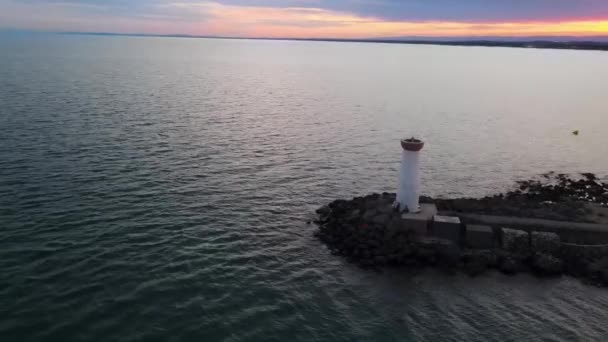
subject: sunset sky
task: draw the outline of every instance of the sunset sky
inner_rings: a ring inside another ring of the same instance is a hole
[[[254,37],[349,38],[437,36],[445,37],[503,36],[608,36],[608,0],[286,0],[222,0],[210,1],[176,0],[0,0],[0,29],[166,34],[179,34]]]

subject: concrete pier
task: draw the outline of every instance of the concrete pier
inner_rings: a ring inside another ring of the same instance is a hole
[[[391,208],[391,203],[395,202],[397,195],[385,193],[359,197],[349,200],[337,200],[317,210],[319,230],[314,234],[335,253],[363,266],[374,267],[389,265],[414,266],[436,266],[460,269],[471,275],[477,275],[489,268],[494,268],[509,274],[526,271],[541,275],[552,275],[567,274],[585,278],[608,286],[608,244],[601,244],[601,240],[586,239],[595,236],[608,236],[608,226],[603,225],[519,218],[510,218],[462,213],[438,212],[435,204],[423,203],[418,213],[401,213],[398,208]],[[572,243],[576,240],[586,243]]]
[[[473,224],[483,224],[497,228],[504,227],[512,227],[527,231],[554,232],[565,242],[579,244],[608,244],[608,225],[604,224],[560,221],[532,218],[486,215],[467,213],[455,213],[451,212],[446,214],[460,217],[463,221]]]

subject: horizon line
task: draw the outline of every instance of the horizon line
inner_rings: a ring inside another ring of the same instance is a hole
[[[173,37],[200,38],[227,39],[275,40],[288,40],[329,41],[355,41],[388,41],[386,42],[405,40],[403,41],[412,40],[438,41],[445,40],[464,41],[487,40],[505,40],[526,41],[531,42],[540,40],[569,42],[562,39],[571,39],[578,42],[582,42],[581,39],[599,39],[595,41],[588,42],[608,43],[608,35],[544,35],[522,36],[404,36],[370,37],[345,38],[335,37],[270,37],[260,36],[254,37],[238,36],[204,35],[173,33],[161,33],[113,32],[81,31],[48,31],[48,33],[82,35],[104,35],[127,36]],[[42,33],[46,31],[38,31]]]
[[[446,37],[432,36],[413,36],[366,38],[343,38],[269,37],[214,36],[210,35],[175,34],[135,33],[107,32],[67,31],[5,30],[0,29],[0,33],[9,32],[27,34],[46,34],[67,35],[133,37],[211,39],[250,40],[297,41],[335,42],[401,44],[424,45],[461,46],[527,48],[544,49],[608,51],[608,36],[597,35],[593,36],[467,36],[450,36]]]
[[[567,38],[573,41],[581,42],[585,39],[593,39],[588,42],[594,42],[601,43],[608,42],[608,35],[541,35],[519,36],[515,35],[461,36],[427,36],[417,35],[407,36],[367,37],[344,38],[336,37],[277,37],[257,36],[253,37],[243,36],[203,35],[180,33],[152,33],[130,32],[87,31],[52,31],[25,29],[0,28],[0,33],[22,33],[43,34],[88,35],[126,36],[175,37],[200,38],[229,39],[277,40],[297,40],[340,41],[383,41],[406,40],[448,40],[463,41],[486,40],[494,40],[498,41],[503,40],[526,41],[530,42],[539,40],[567,42]]]

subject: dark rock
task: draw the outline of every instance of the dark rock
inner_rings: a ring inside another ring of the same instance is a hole
[[[367,259],[371,258],[372,254],[370,250],[366,248],[364,248],[360,254],[363,258]]]
[[[328,205],[330,209],[335,211],[339,212],[343,210],[346,203],[346,201],[344,200],[335,200]]]
[[[422,203],[433,203],[435,202],[433,198],[428,196],[423,196],[425,195],[421,196],[420,195],[419,202]]]
[[[391,236],[392,236],[409,231],[409,230],[402,219],[397,215],[398,216],[393,216],[387,225],[387,231],[390,237]]]
[[[376,239],[370,239],[368,242],[369,247],[378,248],[382,246],[382,242]]]
[[[358,220],[360,217],[361,213],[360,209],[355,209],[351,211],[347,217],[347,220],[351,221]]]
[[[369,267],[374,265],[374,261],[366,258],[359,261],[360,265],[364,266]]]
[[[562,261],[559,259],[553,256],[541,253],[537,253],[534,257],[532,263],[533,268],[537,272],[544,275],[556,275],[562,273]]]
[[[595,281],[608,286],[608,256],[592,263],[588,267],[588,276]]]
[[[364,206],[366,210],[373,209],[377,209],[379,206],[379,202],[377,199],[373,198],[367,198],[364,203]]]
[[[316,213],[323,216],[324,215],[328,215],[331,211],[330,207],[326,205],[316,210]]]
[[[372,208],[371,209],[367,209],[363,215],[363,221],[370,223],[371,223],[373,219],[377,214],[378,213],[376,209]]]
[[[502,247],[505,251],[521,256],[526,256],[530,254],[530,238],[529,234],[525,231],[506,228],[502,228]]]
[[[393,212],[394,210],[394,209],[391,203],[383,203],[377,207],[378,211],[383,214],[389,214]]]
[[[416,257],[420,260],[424,262],[430,263],[436,260],[435,250],[434,252],[431,248],[418,248],[416,251]]]
[[[390,204],[392,205],[396,199],[396,194],[394,193],[383,193],[381,197],[385,202]]]
[[[496,255],[489,250],[471,250],[464,253],[462,258],[464,263],[464,270],[467,274],[471,276],[475,276],[485,272],[486,269],[490,267],[494,267],[497,263]]]
[[[374,259],[376,264],[379,265],[383,265],[387,263],[387,258],[385,256],[379,255],[381,256],[376,256]]]
[[[372,219],[372,223],[384,226],[388,225],[389,221],[390,223],[391,217],[387,214],[381,214],[376,216]]]
[[[459,246],[449,241],[449,243],[443,245],[437,249],[437,254],[439,265],[444,268],[454,268],[458,265],[461,256],[461,252]]]
[[[563,259],[570,260],[596,260],[608,257],[608,245],[584,245],[568,243],[561,243],[560,253]]]
[[[511,256],[507,256],[503,258],[502,258],[499,265],[499,270],[504,273],[507,274],[515,274],[520,271],[522,270],[522,266],[519,260]]]
[[[574,277],[589,277],[590,272],[589,271],[590,266],[593,262],[588,260],[582,259],[578,259],[562,258],[563,268],[564,273]]]
[[[531,246],[532,252],[538,253],[542,253],[555,256],[559,253],[561,244],[559,235],[555,233],[549,232],[531,232]]]
[[[487,264],[484,260],[478,259],[474,259],[469,261],[464,264],[464,271],[470,276],[477,276],[483,273],[487,270]]]

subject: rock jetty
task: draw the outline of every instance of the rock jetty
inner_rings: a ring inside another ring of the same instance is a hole
[[[508,274],[528,272],[541,276],[558,276],[564,274],[575,276],[594,284],[608,286],[608,245],[573,243],[562,238],[559,229],[547,229],[532,226],[516,227],[473,222],[464,215],[468,210],[454,210],[459,200],[444,200],[436,201],[430,198],[424,198],[420,213],[403,213],[392,207],[397,195],[390,193],[383,193],[358,197],[348,200],[336,200],[318,209],[316,223],[318,227],[314,234],[336,255],[342,256],[365,268],[376,268],[388,266],[401,267],[434,267],[449,271],[462,271],[474,277],[492,268]],[[547,202],[547,197],[542,195],[542,186],[536,183],[524,183],[535,190],[531,196],[522,190],[518,193],[477,200],[467,199],[465,208],[476,207],[486,211],[488,200],[498,204],[497,198],[505,198],[511,211],[518,195],[526,198],[521,209],[533,202],[540,209],[540,202]],[[594,196],[587,197],[580,191],[572,191],[564,185],[563,191],[571,199],[575,196],[594,200],[604,205],[606,198],[604,192],[600,192],[597,187],[605,187],[593,175],[582,182],[572,184],[583,189],[590,189],[589,182],[596,184]],[[608,237],[608,226],[597,225],[599,231]],[[572,217],[582,215],[584,211],[573,213],[567,209],[565,216]],[[549,197],[560,202],[560,197],[554,193]],[[548,206],[543,211],[552,211],[556,206]],[[554,185],[548,191],[558,191]]]

